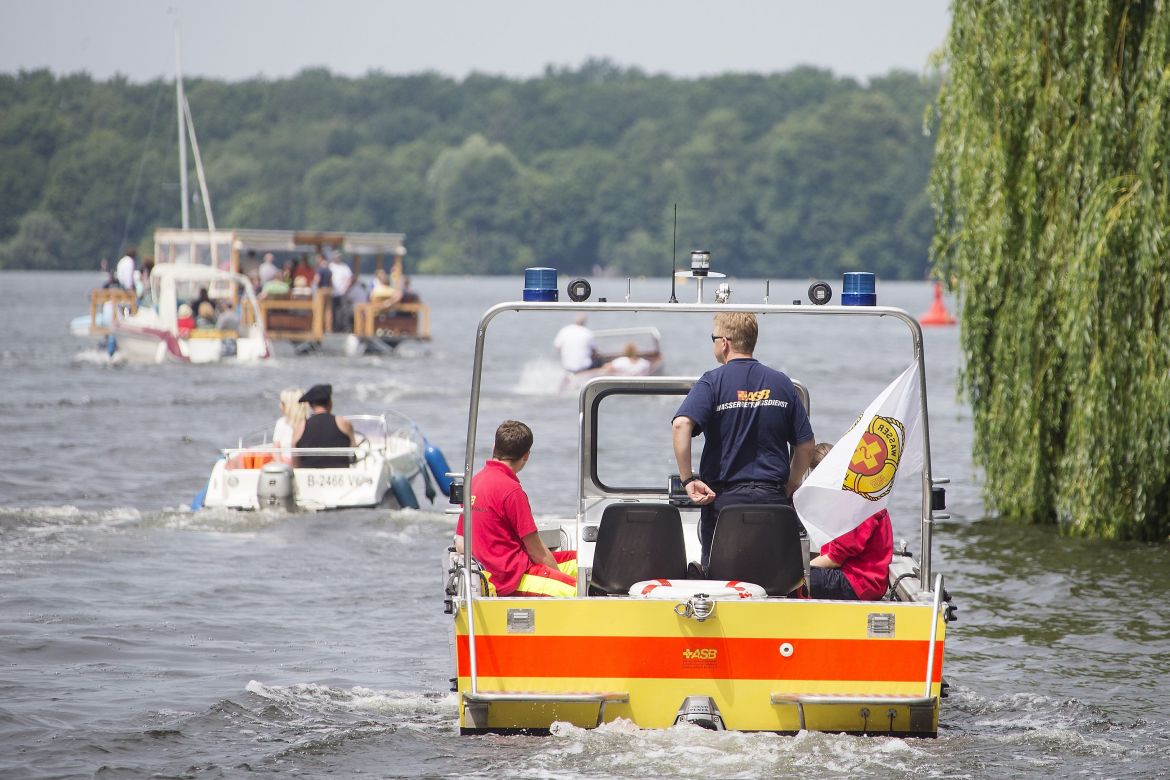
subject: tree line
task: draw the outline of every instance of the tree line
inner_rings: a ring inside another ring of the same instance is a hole
[[[690,247],[709,249],[721,269],[738,276],[785,278],[830,277],[848,270],[870,270],[887,279],[924,278],[933,226],[926,186],[934,146],[923,125],[939,87],[938,80],[896,71],[865,84],[808,67],[770,75],[734,74],[690,80],[648,74],[601,60],[523,80],[474,74],[460,81],[439,75],[341,77],[313,68],[287,79],[233,82],[191,78],[185,82],[218,227],[404,232],[415,272],[493,274],[546,264],[571,274],[605,269],[628,275],[665,275],[671,265],[673,205],[677,204],[680,263]],[[181,222],[174,85],[162,79],[142,84],[39,71],[0,75],[0,268],[93,269],[102,257],[114,259],[130,244],[149,248],[154,228]],[[191,205],[193,226],[204,225],[201,205]]]

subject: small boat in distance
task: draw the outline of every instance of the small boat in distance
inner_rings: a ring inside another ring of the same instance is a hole
[[[411,289],[403,268],[403,233],[229,229],[217,228],[195,132],[178,65],[176,32],[176,104],[178,109],[181,228],[159,228],[154,231],[154,254],[145,258],[162,277],[215,279],[221,284],[224,274],[243,280],[240,292],[231,296],[234,303],[247,298],[248,304],[236,313],[250,331],[258,327],[267,340],[293,342],[301,353],[319,347],[335,332],[347,339],[346,352],[366,351],[353,348],[348,342],[376,351],[393,348],[404,340],[429,340],[429,310]],[[103,345],[113,357],[119,334],[128,345],[132,340],[148,342],[145,357],[161,360],[168,355],[185,362],[216,362],[216,349],[239,339],[196,334],[201,341],[187,349],[176,347],[178,310],[168,312],[159,296],[153,296],[153,311],[140,313],[138,295],[143,293],[145,266],[134,268],[134,284],[121,279],[123,287],[91,290],[89,316],[78,316],[69,323],[72,334],[85,337],[115,335]],[[334,298],[332,288],[312,289],[315,256],[346,256],[355,286],[353,294]],[[186,158],[188,142],[193,150],[206,227],[191,227]],[[283,289],[267,290],[261,286],[261,258],[270,253],[284,271]],[[271,354],[266,340],[264,350],[246,349],[232,358],[253,359]],[[363,270],[385,281],[372,290],[359,284]],[[168,344],[165,349],[152,351],[151,332]],[[185,302],[183,290],[168,301],[177,307]],[[387,256],[394,258],[388,275],[383,267]],[[189,271],[165,271],[169,268],[204,269]],[[363,269],[364,261],[371,259],[371,267]]]
[[[345,415],[354,427],[356,446],[335,448],[279,448],[271,442],[271,431],[258,432],[241,438],[236,447],[224,449],[215,464],[204,492],[192,503],[192,508],[222,508],[250,511],[265,508],[315,510],[372,507],[420,508],[412,482],[420,481],[428,499],[437,494],[433,483],[445,484],[445,474],[431,476],[427,469],[434,468],[436,448],[428,444],[416,425],[407,417],[391,411],[380,414]],[[332,467],[310,467],[298,465],[299,459],[309,457],[337,459]]]
[[[593,331],[595,353],[599,366],[576,372],[565,371],[561,387],[562,392],[578,389],[591,379],[606,375],[648,376],[661,375],[664,364],[660,343],[662,337],[656,327],[631,327],[599,330]]]
[[[156,267],[150,278],[153,305],[137,306],[131,313],[115,317],[109,323],[109,351],[133,362],[154,362],[213,363],[224,362],[247,363],[269,358],[271,349],[259,317],[258,302],[247,277],[207,266],[168,264]],[[206,293],[205,314],[210,310],[210,320],[194,309]]]

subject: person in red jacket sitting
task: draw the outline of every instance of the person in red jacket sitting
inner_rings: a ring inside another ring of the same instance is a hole
[[[191,331],[196,327],[196,321],[192,307],[186,303],[178,305],[177,312],[177,328],[179,336],[185,338],[189,336]]]
[[[872,601],[882,599],[888,588],[888,571],[893,552],[893,531],[888,511],[883,508],[863,521],[859,526],[824,545],[819,555],[810,561],[811,595],[814,599],[856,600]],[[814,470],[832,448],[832,444],[820,443],[814,450],[811,465]]]
[[[492,459],[472,478],[470,498],[472,508],[474,556],[486,572],[495,596],[514,596],[574,597],[577,593],[577,568],[576,551],[550,551],[541,538],[535,523],[528,498],[517,477],[528,461],[533,441],[532,429],[522,422],[507,419],[496,430]],[[461,514],[456,531],[455,545],[457,553],[464,553],[463,518]]]

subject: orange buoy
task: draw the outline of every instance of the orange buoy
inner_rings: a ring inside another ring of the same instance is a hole
[[[921,325],[953,325],[956,321],[945,308],[941,283],[936,281],[934,287],[934,299],[928,311],[920,316],[919,321]]]

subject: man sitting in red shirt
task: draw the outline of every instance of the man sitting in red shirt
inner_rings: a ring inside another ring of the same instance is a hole
[[[863,521],[859,526],[824,545],[819,555],[810,561],[810,591],[813,599],[859,600],[870,601],[881,599],[888,589],[889,566],[893,552],[893,537],[891,521],[887,511],[883,508]],[[833,447],[829,444],[823,443],[816,446],[810,466],[814,469]]]
[[[509,420],[501,423],[496,432],[492,459],[473,477],[470,494],[472,510],[474,555],[483,568],[497,596],[515,596],[573,597],[577,594],[577,564],[575,551],[551,552],[541,539],[533,517],[528,498],[516,475],[527,464],[533,441],[532,430],[522,422]],[[463,518],[461,514],[456,531],[456,552],[464,553]]]

